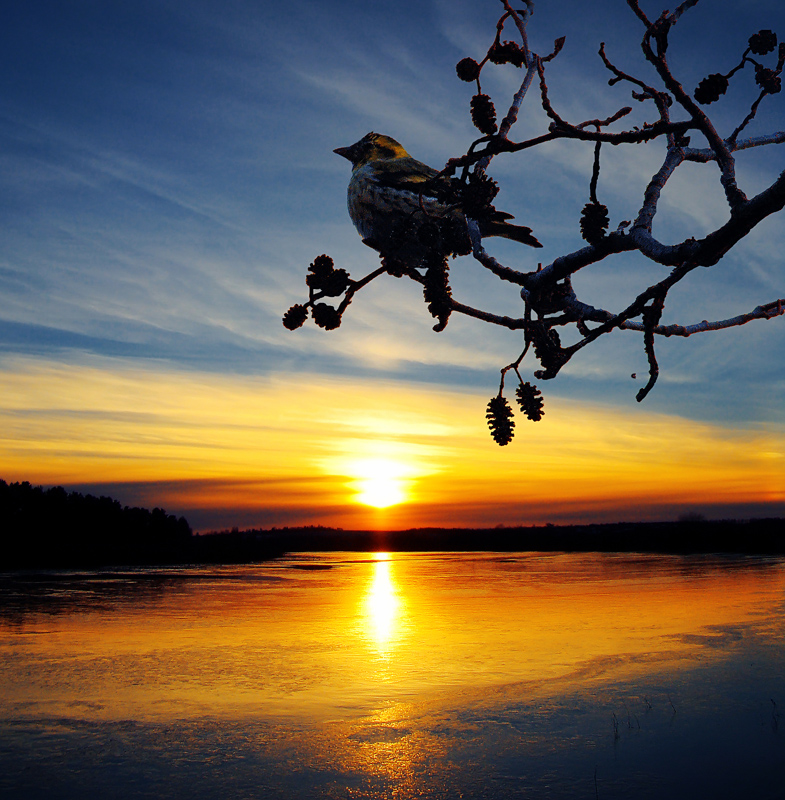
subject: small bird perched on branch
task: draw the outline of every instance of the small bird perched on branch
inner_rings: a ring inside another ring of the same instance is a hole
[[[477,221],[481,236],[500,236],[535,247],[542,246],[528,227],[509,224],[512,215],[494,209],[490,202],[498,190],[491,179],[476,176],[474,200],[456,188],[451,180],[434,169],[411,157],[399,142],[388,136],[371,132],[351,146],[338,148],[333,151],[352,163],[352,174],[348,187],[348,206],[349,214],[364,243],[386,255],[408,261],[421,257],[423,249],[428,247],[428,238],[424,233],[428,223],[435,223],[440,234],[448,243],[442,248],[447,252],[465,254],[471,251],[466,224],[467,215]]]

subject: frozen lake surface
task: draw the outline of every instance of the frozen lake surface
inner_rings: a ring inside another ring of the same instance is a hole
[[[762,557],[459,553],[375,554],[331,553],[298,556],[260,565],[0,576],[0,795],[5,798],[371,798],[670,798],[785,798],[785,563]]]

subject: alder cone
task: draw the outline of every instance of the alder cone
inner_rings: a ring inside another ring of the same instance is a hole
[[[515,424],[512,410],[507,400],[501,395],[498,395],[489,401],[487,408],[486,415],[492,438],[501,446],[509,444],[513,437]]]
[[[471,82],[477,79],[480,73],[480,66],[474,59],[467,57],[458,62],[456,66],[456,72],[460,80],[467,82]]]
[[[470,106],[471,110],[471,116],[473,123],[482,134],[490,135],[496,132],[497,128],[495,107],[490,97],[485,94],[478,94],[473,96]]]
[[[309,311],[305,305],[296,304],[287,310],[283,317],[283,325],[289,330],[295,330],[299,328],[305,323]]]
[[[695,91],[694,96],[697,102],[704,105],[710,104],[718,100],[727,91],[729,84],[728,78],[721,74],[714,73],[701,81]]]
[[[540,390],[530,382],[520,383],[516,391],[516,398],[522,410],[528,419],[532,421],[540,421],[544,414],[543,405],[543,400]]]
[[[580,225],[581,233],[583,239],[591,244],[595,244],[603,238],[609,225],[608,209],[605,205],[595,202],[590,202],[585,205],[582,211]]]

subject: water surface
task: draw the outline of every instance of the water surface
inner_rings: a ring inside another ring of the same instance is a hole
[[[262,565],[2,576],[0,582],[0,792],[9,797],[368,798],[500,798],[733,797],[785,798],[785,578],[785,564],[777,559],[576,554],[338,554],[302,555]]]

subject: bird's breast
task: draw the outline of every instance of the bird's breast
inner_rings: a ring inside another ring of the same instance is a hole
[[[371,165],[367,165],[354,171],[348,187],[348,209],[350,217],[362,238],[379,241],[387,238],[397,222],[416,213],[424,218],[428,215],[439,217],[444,215],[447,210],[445,206],[434,198],[422,195],[418,192],[386,186]]]

